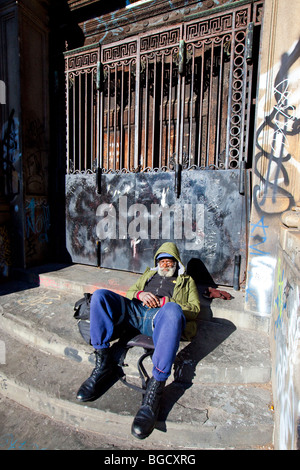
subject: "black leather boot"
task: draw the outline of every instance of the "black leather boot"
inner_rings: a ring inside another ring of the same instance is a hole
[[[113,376],[117,376],[117,364],[113,360],[111,356],[109,347],[104,349],[95,350],[95,367],[92,372],[91,376],[82,384],[77,393],[76,398],[81,401],[92,401],[100,396],[100,386],[103,381],[113,377]]]
[[[140,439],[143,439],[149,436],[152,432],[154,428],[158,415],[160,402],[165,384],[165,380],[164,382],[158,381],[152,377],[149,381],[147,385],[146,391],[143,399],[141,407],[137,413],[132,425],[131,431],[134,436]]]

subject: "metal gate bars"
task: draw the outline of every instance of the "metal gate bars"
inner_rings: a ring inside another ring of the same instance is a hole
[[[93,172],[99,167],[107,171],[122,172],[173,169],[178,162],[185,168],[203,168],[238,169],[248,160],[248,138],[252,88],[252,40],[254,27],[260,24],[263,1],[248,4],[210,16],[132,37],[118,42],[97,47],[88,47],[65,53],[67,124],[67,173],[80,172]]]

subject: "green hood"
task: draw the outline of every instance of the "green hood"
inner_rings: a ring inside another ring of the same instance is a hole
[[[157,256],[161,253],[167,253],[174,257],[178,263],[179,267],[178,275],[186,273],[185,272],[185,268],[181,261],[179,251],[175,243],[169,242],[165,242],[167,243],[162,244],[156,252],[154,256],[154,266],[156,266],[156,260]]]
[[[193,336],[195,336],[197,329],[196,319],[200,311],[200,301],[197,287],[193,279],[185,273],[185,269],[181,261],[177,246],[171,242],[166,242],[159,247],[154,257],[154,267],[150,269],[149,266],[139,278],[133,286],[132,285],[125,296],[130,299],[137,298],[137,294],[144,289],[146,284],[157,270],[156,261],[158,254],[163,253],[168,253],[174,257],[177,261],[179,266],[178,276],[176,282],[173,295],[169,301],[174,302],[181,306],[187,321],[183,336],[184,340],[191,340]]]

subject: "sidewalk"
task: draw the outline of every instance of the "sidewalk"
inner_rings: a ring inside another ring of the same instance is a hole
[[[241,328],[227,318],[233,315],[234,307],[243,296],[242,292],[235,293],[234,301],[214,300],[209,304],[201,297],[201,304],[207,304],[199,321],[197,337],[192,343],[182,343],[175,363],[174,372],[167,384],[157,427],[149,438],[141,442],[133,438],[130,433],[131,423],[141,401],[141,394],[126,387],[120,382],[115,383],[104,395],[94,402],[82,404],[75,400],[76,392],[81,383],[90,373],[93,366],[90,347],[82,340],[73,317],[75,301],[86,291],[92,292],[100,286],[124,293],[138,275],[122,272],[75,265],[71,267],[48,267],[27,272],[23,280],[0,285],[0,339],[4,340],[6,348],[6,364],[0,365],[0,393],[3,399],[11,400],[49,419],[80,432],[92,433],[112,444],[122,442],[122,448],[153,448],[166,449],[255,448],[271,444],[273,431],[272,400],[270,386],[270,362],[268,337],[264,331],[257,331],[257,321],[253,321],[254,329]],[[125,372],[129,380],[137,383],[136,362],[139,352],[136,347],[127,354]],[[151,372],[151,361],[147,360],[147,369]],[[222,302],[223,307],[214,307]]]

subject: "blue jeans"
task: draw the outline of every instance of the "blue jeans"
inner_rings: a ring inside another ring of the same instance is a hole
[[[120,295],[105,289],[99,289],[93,293],[90,310],[90,323],[91,343],[95,349],[99,349],[109,347],[111,339],[115,339],[123,331],[127,328],[133,327],[141,333],[152,337],[155,348],[152,358],[153,364],[153,375],[156,380],[163,381],[170,377],[172,365],[175,359],[179,345],[181,336],[186,324],[185,317],[180,306],[170,301],[160,308],[149,308],[142,305],[142,302],[136,299],[130,300]]]

